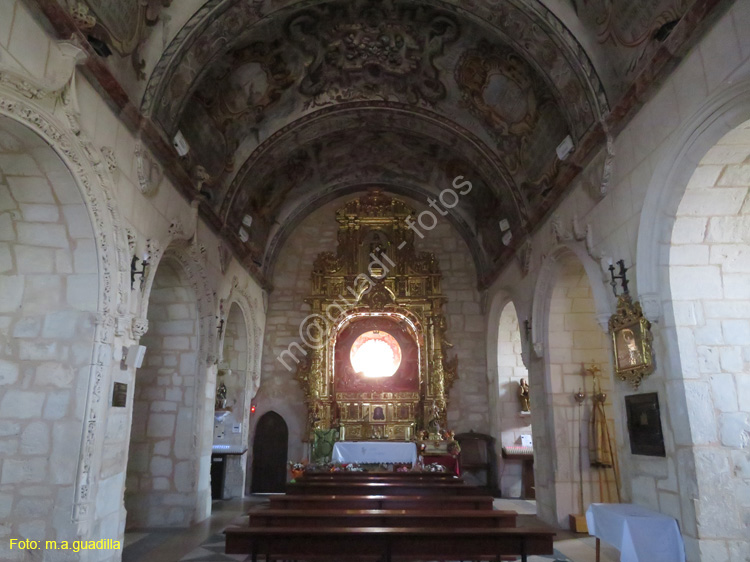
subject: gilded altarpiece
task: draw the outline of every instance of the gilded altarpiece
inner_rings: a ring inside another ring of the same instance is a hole
[[[446,337],[446,319],[442,311],[446,300],[441,289],[442,275],[435,255],[415,250],[415,232],[409,229],[405,219],[416,214],[402,201],[373,190],[337,210],[338,246],[336,253],[323,251],[314,261],[310,295],[306,300],[312,310],[301,330],[320,344],[306,347],[306,359],[298,365],[297,377],[306,395],[309,434],[315,429],[339,428],[341,440],[362,440],[377,439],[408,440],[432,423],[444,428],[448,393],[457,375],[457,358],[447,359],[446,352],[451,346]],[[349,351],[362,334],[383,334],[399,348],[400,364],[391,377],[369,378],[354,368]]]

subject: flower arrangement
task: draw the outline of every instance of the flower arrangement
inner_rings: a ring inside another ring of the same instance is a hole
[[[447,446],[447,451],[450,455],[455,457],[459,455],[461,451],[460,444],[456,441],[450,441]]]
[[[425,465],[422,469],[426,472],[438,472],[442,473],[447,471],[446,467],[438,463],[430,463],[432,464]]]
[[[344,466],[344,470],[350,472],[364,472],[364,468],[360,467],[357,463],[350,463]]]
[[[301,462],[297,462],[289,461],[290,470],[292,477],[292,482],[304,475],[306,468],[306,464]]]

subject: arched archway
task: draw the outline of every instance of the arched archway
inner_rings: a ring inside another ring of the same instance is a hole
[[[218,445],[242,448],[247,442],[250,398],[248,386],[252,384],[249,378],[249,350],[248,330],[242,310],[236,302],[231,302],[225,323],[222,346],[222,352],[217,379],[217,388],[224,384],[226,401],[222,409],[222,415],[217,414],[214,421],[214,445]],[[244,495],[247,455],[243,455],[229,455],[225,456],[224,485],[220,497],[229,498]],[[238,425],[240,430],[236,431]]]
[[[674,143],[657,161],[645,200],[639,228],[637,281],[645,311],[654,324],[654,349],[665,378],[661,389],[668,403],[666,440],[668,456],[675,467],[669,478],[674,496],[660,491],[659,503],[680,521],[688,558],[728,559],[747,548],[747,534],[742,522],[748,511],[738,502],[750,479],[747,468],[749,460],[742,445],[747,412],[740,408],[747,403],[747,354],[737,354],[738,342],[748,315],[747,294],[737,282],[745,273],[731,270],[748,262],[737,258],[747,251],[747,240],[741,237],[745,229],[725,228],[733,223],[746,224],[747,203],[731,204],[749,184],[727,168],[743,169],[747,164],[747,121],[750,117],[750,80],[746,79],[716,91],[674,135]]]
[[[747,519],[750,515],[750,505],[743,499],[750,487],[750,455],[746,452],[750,443],[750,245],[750,121],[746,121],[725,135],[703,157],[688,183],[676,214],[669,254],[669,277],[679,360],[684,380],[690,435],[684,435],[692,445],[699,508],[696,514],[697,533],[701,550],[730,553],[734,547],[726,542],[728,537],[747,540]],[[710,504],[703,499],[711,497]]]
[[[103,402],[87,402],[87,391],[109,363],[96,353],[105,337],[96,331],[103,311],[100,284],[103,263],[109,265],[99,253],[97,236],[103,234],[94,225],[76,176],[46,140],[21,123],[0,114],[0,313],[2,317],[3,357],[0,363],[0,420],[5,458],[3,462],[4,504],[0,522],[12,535],[41,540],[60,536],[81,537],[83,532],[72,516],[82,498],[77,494],[82,465],[87,462],[85,477],[95,480],[103,459],[87,449],[82,437],[89,412],[99,412]],[[109,470],[119,462],[109,454],[106,463]],[[118,505],[100,510],[111,515],[120,510]],[[97,434],[95,423],[90,427],[92,443]],[[34,498],[26,493],[33,486]],[[64,512],[68,517],[52,516]],[[0,548],[3,557],[7,544]]]
[[[159,262],[150,291],[148,312],[149,330],[141,340],[147,351],[143,367],[137,371],[136,376],[125,498],[125,506],[128,512],[127,527],[184,526],[196,521],[199,490],[200,456],[195,437],[202,432],[200,415],[197,406],[202,399],[201,374],[199,370],[200,331],[197,299],[180,262],[168,254]]]
[[[519,394],[520,384],[522,379],[528,383],[528,371],[523,360],[522,351],[522,339],[519,321],[515,306],[511,300],[504,305],[499,318],[496,357],[497,365],[497,413],[500,442],[503,447],[521,445],[521,435],[532,434],[531,415],[527,408],[522,407]],[[524,490],[522,474],[522,462],[518,460],[503,459],[499,481],[502,497],[528,497],[530,490]]]
[[[252,453],[253,461],[253,469],[251,487],[251,493],[275,493],[284,492],[285,488],[287,469],[288,428],[286,423],[282,417],[273,410],[264,414],[259,420],[256,427]]]
[[[535,443],[535,480],[537,495],[537,511],[544,520],[567,527],[569,514],[582,514],[592,501],[617,501],[618,490],[613,469],[591,469],[589,450],[589,424],[592,405],[592,377],[585,372],[588,367],[595,364],[601,371],[601,388],[607,395],[605,410],[613,451],[617,450],[617,435],[621,428],[614,410],[614,386],[611,374],[611,351],[606,332],[601,326],[601,319],[608,316],[602,284],[592,281],[591,272],[598,272],[598,266],[587,256],[568,246],[559,246],[548,258],[542,268],[535,293],[534,310],[534,332],[535,352],[542,355],[544,376],[538,376],[539,363],[531,375],[532,419]],[[574,394],[584,388],[588,397],[581,407],[575,402]]]

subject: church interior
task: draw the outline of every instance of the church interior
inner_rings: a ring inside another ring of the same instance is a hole
[[[108,562],[194,560],[454,560],[750,562],[750,0],[4,0],[0,5],[0,560]]]

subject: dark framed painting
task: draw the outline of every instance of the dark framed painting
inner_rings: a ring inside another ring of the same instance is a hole
[[[629,432],[631,453],[639,455],[665,457],[665,451],[658,398],[658,393],[646,393],[648,394],[631,395],[625,397],[628,433]]]

